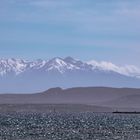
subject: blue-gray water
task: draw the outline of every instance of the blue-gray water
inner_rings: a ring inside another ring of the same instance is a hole
[[[110,113],[106,114],[82,113],[54,113],[38,114],[34,113],[30,114],[24,113],[14,113],[12,114],[0,114],[0,140],[140,140],[140,115],[126,115],[112,114]]]

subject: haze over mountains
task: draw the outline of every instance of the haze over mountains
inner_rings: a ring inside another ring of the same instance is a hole
[[[140,86],[140,69],[134,66],[128,66],[120,67],[108,62],[100,62],[94,61],[84,62],[68,57],[63,59],[59,57],[48,60],[44,60],[40,59],[35,61],[28,61],[20,59],[0,59],[0,93],[22,93],[37,92],[45,90],[54,87],[70,88],[71,87],[101,86],[114,87],[124,87],[139,88]]]

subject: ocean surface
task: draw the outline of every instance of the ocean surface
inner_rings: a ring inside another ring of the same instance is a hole
[[[140,115],[138,114],[122,114],[100,113],[8,113],[1,113],[0,116],[0,140],[140,140]]]

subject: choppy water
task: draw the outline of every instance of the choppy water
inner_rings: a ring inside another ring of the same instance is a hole
[[[133,115],[105,114],[83,113],[79,113],[71,114],[59,113],[37,114],[33,113],[35,114],[13,113],[15,114],[0,114],[0,140],[140,140],[140,115]]]

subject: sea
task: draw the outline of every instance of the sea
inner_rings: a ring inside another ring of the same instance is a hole
[[[0,140],[140,140],[140,114],[123,114],[103,113],[94,113],[90,112],[78,113],[51,113],[17,113],[13,112],[15,113],[1,113],[0,116]]]

